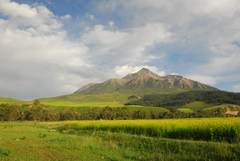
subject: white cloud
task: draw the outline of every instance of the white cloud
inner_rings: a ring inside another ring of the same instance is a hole
[[[161,24],[150,24],[142,26],[125,30],[119,30],[109,29],[104,26],[100,25],[96,25],[93,29],[91,29],[82,36],[81,40],[90,47],[91,52],[94,57],[101,57],[101,59],[96,59],[97,62],[93,63],[101,63],[103,66],[107,60],[108,65],[112,64],[112,66],[118,64],[130,64],[134,65],[139,64],[143,64],[152,59],[152,55],[147,52],[148,48],[157,44],[160,43],[164,44],[169,42],[172,40],[172,36],[170,32]],[[161,52],[159,56],[161,58]]]
[[[217,78],[216,77],[212,77],[207,75],[200,75],[195,74],[191,75],[186,75],[187,78],[200,82],[205,84],[212,85],[212,86],[216,84],[217,80]]]
[[[147,0],[149,1],[144,0],[132,1],[122,0],[120,1],[115,1],[111,3],[111,7],[107,6],[108,9],[117,9],[114,7],[119,7],[119,5],[123,5],[125,7],[129,7],[141,10],[145,10],[152,9],[150,10],[157,9],[164,9],[164,11],[168,10],[170,12],[177,12],[180,14],[184,14],[183,12],[187,12],[190,14],[211,14],[215,13],[219,14],[222,13],[227,14],[235,12],[239,8],[238,3],[239,5],[239,0],[183,0],[185,1],[171,0],[167,1],[163,0]],[[180,13],[179,10],[174,10],[178,8],[183,9]],[[165,14],[167,13],[169,12],[165,12]]]
[[[7,0],[1,0],[0,5],[1,13],[10,17],[4,19],[0,19],[0,47],[1,51],[0,56],[1,63],[0,68],[1,79],[0,84],[0,95],[22,98],[52,96],[71,92],[72,88],[66,88],[72,86],[78,87],[81,82],[83,83],[87,78],[84,78],[79,75],[75,74],[75,69],[80,73],[92,67],[87,61],[86,54],[88,51],[88,47],[81,42],[68,40],[69,38],[65,30],[61,27],[63,22],[46,8],[43,6],[32,6],[21,4]],[[69,79],[74,77],[74,80]]]
[[[37,15],[37,9],[29,6],[30,5],[20,4],[19,4],[15,2],[8,0],[0,0],[0,12],[5,15],[7,16],[18,17],[25,17],[29,18],[34,17]]]
[[[115,23],[113,21],[109,21],[108,23],[110,27],[114,27]]]
[[[226,83],[233,84],[230,80],[225,78],[237,77],[238,81],[240,77],[239,74],[240,64],[239,60],[240,52],[240,0],[186,0],[182,1],[176,0],[144,0],[132,1],[123,0],[119,1],[112,1],[109,3],[101,6],[100,9],[106,12],[114,13],[114,11],[120,8],[128,11],[126,15],[124,15],[129,22],[128,26],[138,26],[143,24],[160,23],[168,27],[168,31],[174,36],[174,42],[166,47],[176,49],[175,53],[188,53],[184,57],[195,57],[190,67],[188,66],[189,62],[186,62],[186,66],[182,66],[182,70],[178,69],[180,73],[185,73],[185,69],[187,68],[187,75],[194,75],[195,78],[206,83],[215,84],[224,82]],[[177,62],[174,60],[168,60],[170,61]],[[175,66],[180,65],[176,63]]]
[[[174,73],[170,73],[170,75],[181,75],[178,73],[172,72]]]
[[[60,21],[61,17],[57,17],[50,11],[44,6],[40,5],[32,6],[25,4],[20,4],[13,1],[7,0],[0,0],[0,14],[7,16],[7,21],[3,21],[2,24],[1,28],[3,29],[7,29],[11,28],[12,29],[30,30],[33,32],[31,33],[37,32],[37,33],[41,32],[41,34],[51,34],[52,32],[56,32],[55,30],[61,29],[62,25]]]
[[[234,85],[232,90],[235,92],[240,92],[240,84],[235,84],[237,85]]]

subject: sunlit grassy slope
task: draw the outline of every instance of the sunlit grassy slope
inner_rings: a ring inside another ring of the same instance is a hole
[[[194,110],[198,110],[206,108],[213,106],[215,105],[213,104],[211,104],[200,101],[193,101],[195,102],[188,103],[182,106],[179,107],[182,108],[186,108]]]
[[[159,111],[168,111],[167,109],[159,107],[149,107],[151,106],[146,107],[137,105],[129,106],[124,105],[129,96],[129,94],[111,93],[102,93],[104,94],[80,95],[71,95],[53,98],[47,99],[41,99],[41,104],[48,105],[49,107],[50,108],[58,110],[69,109],[77,110],[82,112],[87,111],[92,108],[104,108],[108,106],[108,107],[115,108],[120,108],[124,107],[130,110],[138,110]]]
[[[110,107],[122,106],[127,100],[129,96],[129,94],[115,93],[103,93],[101,94],[93,94],[89,95],[85,94],[80,94],[70,95],[52,98],[48,98],[40,99],[41,103],[48,105],[55,106],[81,106],[85,107],[86,106],[97,107],[112,106]]]
[[[228,110],[240,110],[240,106],[239,105],[229,104],[223,104],[217,105],[203,102],[199,101],[195,101],[190,103],[189,103],[182,106],[179,106],[177,110],[183,112],[187,113],[191,113],[199,111],[208,112],[219,110],[227,111]]]
[[[24,101],[11,98],[6,98],[0,97],[0,104],[19,104],[28,103],[32,101]]]
[[[132,89],[133,90],[128,89],[121,92],[111,92],[92,94],[74,94],[57,97],[40,99],[40,101],[44,104],[54,106],[90,106],[101,107],[106,106],[117,107],[122,106],[129,101],[129,97],[132,96],[138,96],[142,97],[146,94],[151,94],[155,93],[162,94],[173,94],[185,91],[186,90],[180,89],[160,89],[162,90],[156,89],[140,89],[136,90]]]
[[[212,109],[211,108],[211,107],[216,105],[212,104],[211,104],[200,101],[194,101],[190,103],[188,103],[186,104],[178,107],[178,111],[186,113],[192,113],[198,111],[200,111],[206,108]]]
[[[165,120],[161,120],[109,121],[78,121],[56,122],[4,122],[0,123],[0,161],[84,161],[88,160],[95,161],[183,161],[189,160],[200,161],[204,160],[213,161],[239,161],[240,151],[239,139],[239,134],[240,118],[216,118],[214,119],[187,119]]]

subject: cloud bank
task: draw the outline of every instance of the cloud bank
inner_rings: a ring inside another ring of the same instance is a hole
[[[97,1],[94,7],[96,11],[102,14],[121,15],[124,19],[123,25],[118,26],[118,18],[114,18],[105,23],[101,23],[96,15],[87,13],[90,22],[82,22],[81,34],[77,34],[73,37],[66,25],[68,21],[75,18],[68,15],[60,16],[54,13],[43,4],[24,4],[9,0],[0,0],[0,72],[1,76],[0,83],[0,95],[5,96],[25,99],[60,95],[70,93],[86,83],[98,81],[113,77],[119,77],[130,72],[134,72],[142,67],[147,67],[162,75],[175,72],[208,84],[218,86],[230,90],[239,91],[240,77],[239,73],[240,65],[240,2],[236,0],[186,0],[182,1],[174,0],[167,1],[163,0],[148,0],[128,1],[124,0],[116,1]],[[228,83],[228,87],[221,85]]]

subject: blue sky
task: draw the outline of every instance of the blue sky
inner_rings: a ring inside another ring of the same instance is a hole
[[[52,96],[70,93],[76,90],[83,85],[90,82],[99,82],[112,77],[121,77],[130,72],[135,72],[143,67],[147,67],[162,75],[177,74],[226,90],[240,92],[240,48],[239,44],[240,40],[240,2],[236,0],[185,0],[181,1],[175,0],[139,0],[133,1],[119,0],[21,0],[0,0],[0,47],[1,51],[0,58],[0,73],[3,77],[0,81],[0,95],[4,96],[27,99],[31,98]]]

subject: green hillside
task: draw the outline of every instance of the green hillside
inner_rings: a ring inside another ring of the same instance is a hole
[[[176,107],[174,108],[188,104],[189,107],[190,106],[209,106],[201,103],[200,102],[203,102],[209,104],[233,104],[240,105],[240,93],[236,93],[221,91],[187,91],[189,92],[185,92],[174,94],[168,94],[162,95],[164,94],[147,95],[142,98],[137,100],[131,101],[126,104],[131,105],[157,106],[168,107]],[[199,101],[196,105],[195,101]],[[195,102],[194,104],[190,104],[188,103],[193,103],[191,102]]]
[[[24,101],[11,98],[8,98],[0,97],[0,104],[18,104],[27,103],[31,101]]]
[[[82,106],[83,107],[87,106],[94,107],[103,107],[108,106],[115,107],[124,106],[124,104],[132,100],[135,100],[134,97],[138,98],[142,97],[147,94],[159,94],[159,93],[163,94],[178,93],[186,91],[187,90],[181,89],[163,89],[159,90],[151,89],[139,90],[131,90],[127,89],[129,90],[114,92],[98,93],[94,94],[94,93],[90,94],[82,93],[78,94],[76,93],[69,95],[57,97],[38,99],[40,100],[42,104],[54,106],[61,106],[78,107]]]

